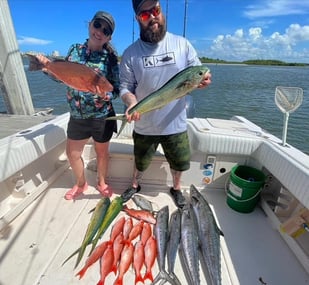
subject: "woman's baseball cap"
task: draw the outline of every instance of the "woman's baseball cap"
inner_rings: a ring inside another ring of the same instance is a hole
[[[98,11],[94,16],[92,20],[92,21],[97,20],[101,20],[105,21],[108,25],[109,31],[110,29],[110,34],[112,34],[115,28],[115,23],[113,18],[112,15],[106,12],[102,11]]]

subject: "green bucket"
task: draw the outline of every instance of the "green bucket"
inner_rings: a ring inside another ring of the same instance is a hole
[[[253,211],[259,200],[260,196],[260,192],[265,182],[266,177],[263,172],[259,170],[252,167],[241,165],[237,165],[232,168],[230,176],[230,180],[227,187],[227,203],[229,207],[239,212],[245,213],[249,213]]]

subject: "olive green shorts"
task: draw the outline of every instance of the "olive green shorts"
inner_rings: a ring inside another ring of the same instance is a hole
[[[170,168],[176,171],[184,171],[189,169],[190,165],[190,148],[188,136],[187,132],[185,132],[176,134],[168,135],[151,136],[147,135],[143,135],[133,132],[134,148],[135,163],[137,170],[141,171],[145,171],[151,163],[152,158],[156,151],[159,144],[161,144],[166,158],[170,166]]]

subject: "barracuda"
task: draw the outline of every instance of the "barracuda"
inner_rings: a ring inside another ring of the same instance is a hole
[[[187,68],[183,70],[178,73],[173,77],[165,84],[161,88],[145,97],[129,110],[129,114],[136,112],[143,114],[154,110],[159,109],[171,102],[184,96],[198,87],[198,86],[204,77],[204,75],[210,71],[209,68],[203,65],[198,66],[192,66]],[[105,120],[121,120],[122,124],[118,136],[122,131],[124,127],[127,122],[126,115],[120,115],[118,116],[109,117]]]

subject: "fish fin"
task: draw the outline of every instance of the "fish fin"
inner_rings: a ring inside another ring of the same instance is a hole
[[[89,210],[88,214],[90,214],[95,211],[96,207],[94,207],[94,208]]]
[[[106,118],[106,120],[120,120],[122,121],[120,129],[117,133],[117,136],[115,137],[118,137],[124,128],[127,122],[126,116],[124,115],[117,115],[119,116],[114,116]]]
[[[80,248],[79,248],[71,254],[62,264],[62,266],[70,259],[80,251]]]

